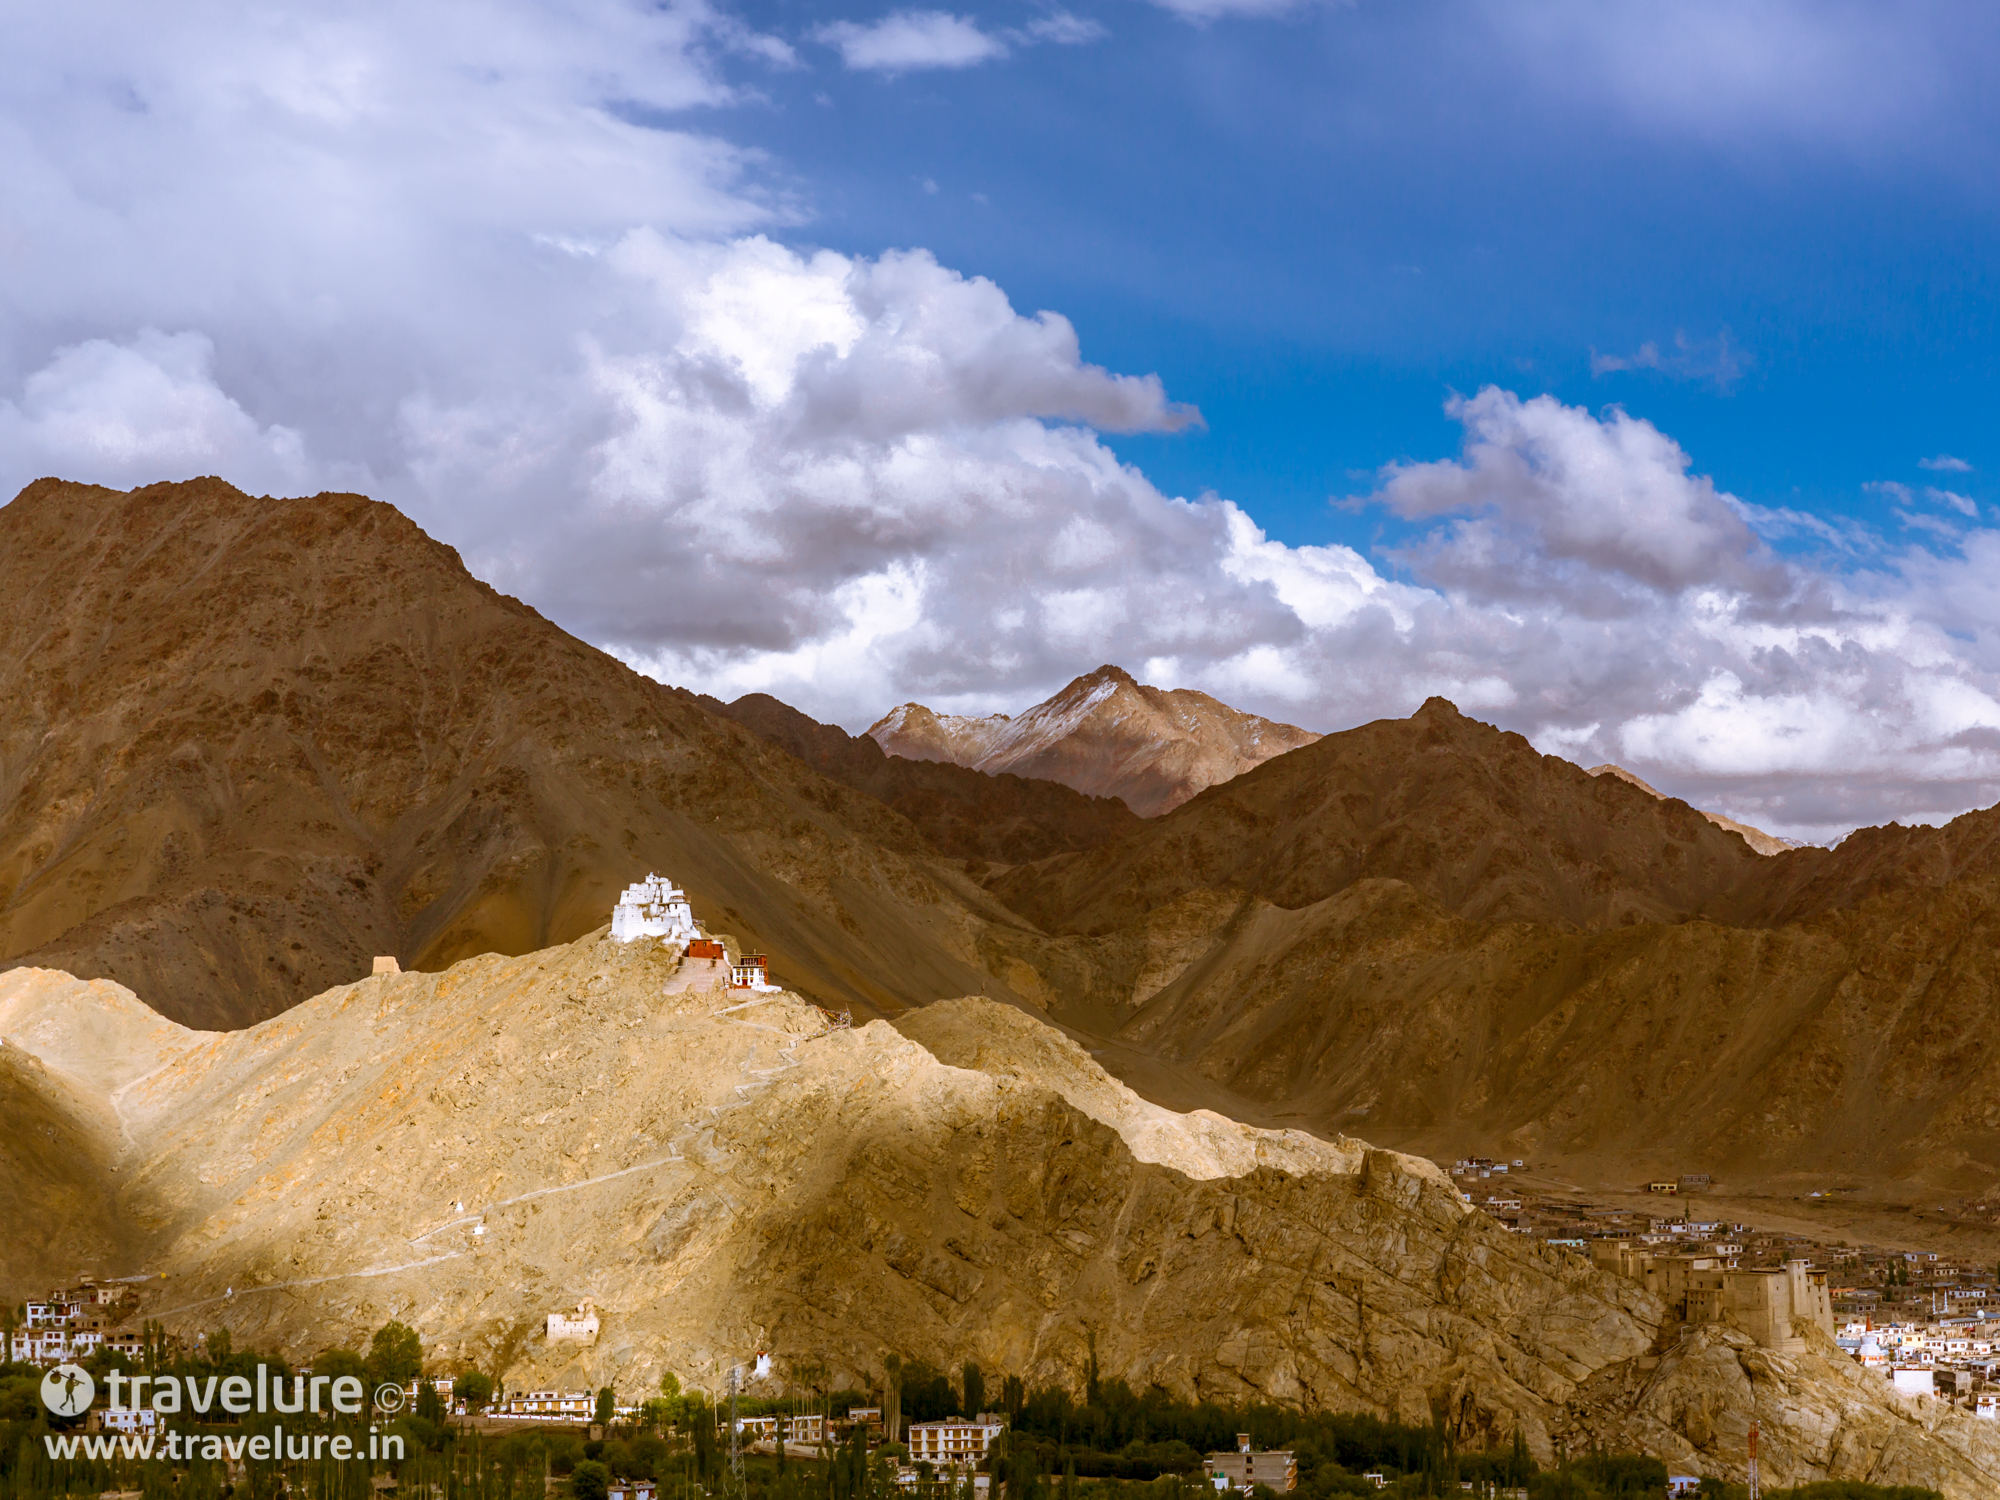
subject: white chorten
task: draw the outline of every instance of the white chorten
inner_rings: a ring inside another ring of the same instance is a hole
[[[628,887],[615,907],[611,927],[611,937],[618,942],[629,942],[642,937],[657,937],[684,945],[701,936],[685,894],[665,878],[649,873],[645,880]]]

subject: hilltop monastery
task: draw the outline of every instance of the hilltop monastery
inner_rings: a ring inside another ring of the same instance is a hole
[[[732,959],[723,940],[707,936],[695,920],[686,894],[665,878],[651,873],[643,880],[627,887],[614,908],[609,936],[623,944],[651,937],[681,947],[686,957],[729,962],[731,986],[760,992],[777,992],[780,987],[770,983],[767,958],[761,954],[742,954]]]

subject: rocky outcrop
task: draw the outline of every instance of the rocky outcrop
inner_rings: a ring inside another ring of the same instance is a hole
[[[1580,1386],[1556,1434],[1572,1453],[1593,1448],[1651,1453],[1666,1460],[1671,1471],[1746,1480],[1749,1423],[1757,1421],[1760,1478],[1766,1488],[1790,1487],[1828,1478],[1855,1479],[1887,1487],[1909,1485],[1967,1497],[2000,1493],[2000,1430],[1936,1399],[1897,1395],[1879,1372],[1863,1370],[1816,1327],[1800,1324],[1807,1352],[1789,1356],[1761,1348],[1740,1332],[1715,1326],[1690,1329],[1660,1355],[1608,1368]]]
[[[1368,1409],[1423,1421],[1442,1402],[1471,1442],[1524,1426],[1539,1443],[1579,1380],[1650,1345],[1661,1309],[1642,1289],[1516,1237],[1463,1205],[1434,1165],[1347,1140],[1262,1132],[1216,1117],[1179,1118],[1135,1098],[1068,1041],[1011,1007],[969,999],[911,1019],[957,1066],[881,1022],[846,1030],[789,996],[746,1005],[702,962],[677,965],[660,945],[590,939],[518,959],[469,959],[444,973],[370,977],[239,1033],[163,1033],[154,1065],[118,1085],[118,1106],[74,1121],[112,1166],[124,1240],[89,1270],[156,1274],[141,1312],[185,1333],[217,1326],[297,1354],[358,1338],[392,1314],[423,1328],[434,1359],[506,1372],[510,1385],[568,1382],[651,1389],[664,1367],[698,1382],[750,1348],[865,1380],[890,1350],[1075,1385],[1092,1344],[1105,1371],[1182,1392]],[[14,1025],[47,1039],[61,1017],[88,1020],[68,977],[20,970],[9,977]],[[590,1298],[603,1323],[595,1345],[545,1343],[546,1315]],[[11,1249],[16,1288],[59,1268],[22,1264]],[[73,1074],[85,1092],[114,1078]]]

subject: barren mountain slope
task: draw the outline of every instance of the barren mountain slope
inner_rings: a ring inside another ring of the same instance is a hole
[[[939,866],[905,820],[602,654],[469,576],[456,556],[388,506],[351,495],[256,500],[212,479],[127,493],[41,480],[0,514],[0,962],[38,962],[124,982],[169,1016],[208,1025],[245,1024],[365,971],[376,952],[432,968],[473,952],[525,952],[600,924],[619,887],[655,868],[686,885],[710,921],[771,952],[776,970],[829,1001],[891,1007],[986,985],[976,953],[991,903],[955,871]]]
[[[1701,1169],[1759,1188],[1810,1172],[1892,1196],[1914,1187],[1979,1194],[2000,1183],[2000,1054],[1986,1021],[2000,998],[2000,871],[1993,813],[1970,814],[1945,829],[1865,830],[1840,846],[1762,857],[1682,803],[1578,770],[1433,701],[1417,717],[1333,736],[1217,788],[1112,845],[1004,873],[994,887],[1020,911],[1059,934],[1034,954],[1040,1001],[1060,1022],[1117,1043],[1109,1054],[1134,1084],[1189,1101],[1205,1079],[1262,1118],[1365,1131],[1404,1150],[1534,1156],[1592,1182]]]
[[[1435,1167],[1352,1141],[1260,1132],[1214,1117],[1175,1118],[1133,1099],[1079,1050],[1016,1011],[984,1001],[945,1002],[904,1023],[964,1069],[882,1024],[841,1030],[789,996],[743,1008],[707,963],[680,965],[661,944],[616,945],[595,934],[562,948],[343,986],[245,1032],[161,1037],[161,1061],[122,1094],[131,1148],[90,1100],[97,1147],[114,1160],[128,1258],[91,1267],[103,1274],[151,1273],[142,1312],[177,1332],[228,1326],[238,1339],[307,1354],[400,1316],[425,1332],[434,1364],[502,1372],[509,1384],[654,1390],[663,1366],[700,1385],[750,1349],[770,1349],[780,1375],[822,1358],[839,1384],[877,1377],[887,1351],[1076,1385],[1092,1338],[1104,1372],[1190,1394],[1249,1396],[1448,1420],[1463,1443],[1503,1442],[1518,1422],[1537,1451],[1585,1445],[1616,1423],[1659,1422],[1656,1444],[1698,1446],[1745,1420],[1742,1390],[1661,1419],[1632,1363],[1660,1345],[1661,1307],[1647,1292],[1465,1210]],[[1963,1417],[1921,1422],[1882,1387],[1836,1385],[1807,1359],[1787,1363],[1801,1413],[1840,1412],[1838,1445],[1763,1395],[1774,1480],[1896,1470],[1967,1498],[2000,1481],[2000,1436]],[[15,1015],[78,1014],[72,980],[16,973]],[[594,1345],[546,1342],[542,1319],[588,1296],[603,1320]],[[11,1291],[44,1274],[9,1247]]]
[[[1059,783],[1006,774],[990,775],[951,763],[887,755],[874,740],[821,723],[767,695],[753,693],[726,705],[703,695],[696,700],[709,711],[733,720],[797,757],[822,774],[875,798],[910,820],[934,850],[948,857],[1013,864],[1100,845],[1138,826],[1141,820],[1116,799],[1087,796]]]
[[[1660,800],[1614,778],[1594,778],[1569,762],[1541,755],[1523,739],[1467,718],[1435,697],[1409,720],[1383,720],[1320,740],[1216,787],[1112,846],[1057,858],[1011,873],[995,886],[1008,903],[1051,931],[1104,932],[1194,891],[1225,889],[1251,892],[1283,907],[1304,907],[1370,877],[1403,879],[1463,916],[1582,926],[1680,919],[1723,902],[1724,894],[1768,866],[1738,837],[1719,829],[1684,803]]]
[[[1720,828],[1739,834],[1759,854],[1774,855],[1790,848],[1801,847],[1794,841],[1780,838],[1716,812],[1701,810],[1703,816]],[[1635,774],[1615,764],[1606,763],[1590,768],[1588,774],[1594,776],[1611,775],[1664,801],[1666,794],[1660,792]]]
[[[1077,978],[1051,1005],[1057,1019],[1120,1042],[1121,1066],[1143,1087],[1148,1056],[1261,1106],[1262,1112],[1437,1155],[1527,1156],[1585,1180],[1620,1182],[1700,1170],[1746,1186],[1784,1180],[1858,1185],[1872,1194],[1981,1194],[2000,1181],[2000,1043],[1988,1022],[2000,996],[2000,883],[1989,877],[1936,892],[1911,892],[1777,928],[1733,928],[1702,921],[1585,931],[1457,918],[1402,881],[1366,881],[1299,910],[1224,892],[1187,897],[1109,935],[1066,939],[1043,966]]]
[[[1205,787],[1226,781],[1267,760],[1320,738],[1315,733],[1238,711],[1193,690],[1164,690],[1139,684],[1124,670],[1108,665],[1075,680],[1049,699],[1015,718],[963,719],[936,715],[917,704],[902,705],[868,731],[890,754],[918,759],[953,760],[990,773],[1008,772],[1060,782],[1092,795],[1121,798],[1137,814],[1147,818],[1176,807]]]

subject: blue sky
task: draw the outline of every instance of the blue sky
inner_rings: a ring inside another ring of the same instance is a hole
[[[1379,523],[1327,507],[1385,460],[1447,452],[1457,432],[1441,411],[1445,393],[1497,382],[1593,407],[1616,401],[1673,433],[1705,469],[1746,500],[1838,510],[1896,526],[1866,482],[1923,480],[1918,459],[1946,452],[1981,463],[1995,397],[1992,104],[1979,81],[1994,59],[1994,17],[1973,7],[1900,7],[1888,56],[1867,56],[1880,32],[1848,9],[1730,6],[1765,21],[1761,58],[1712,9],[1687,7],[1692,57],[1645,57],[1649,35],[1621,38],[1618,6],[1605,7],[1566,56],[1519,41],[1501,8],[1424,4],[1320,6],[1198,23],[1140,4],[1078,11],[1107,34],[1085,45],[1028,47],[971,68],[890,72],[829,67],[830,48],[801,45],[809,69],[770,79],[730,126],[796,176],[814,239],[860,253],[916,243],[961,270],[993,276],[1023,308],[1060,308],[1096,361],[1153,372],[1209,419],[1207,432],[1113,441],[1168,489],[1233,495],[1285,540],[1366,542]],[[794,4],[754,9],[758,23],[800,37],[848,11]],[[1680,82],[1638,90],[1606,59],[1624,44],[1642,52],[1637,66],[1685,70]],[[1650,343],[1664,367],[1593,371],[1593,357],[1632,357]],[[987,29],[1024,25],[1034,11],[979,14]]]
[[[213,472],[259,495],[355,489],[399,505],[488,579],[648,673],[725,697],[764,690],[855,730],[903,700],[955,711],[1019,710],[1102,662],[1324,731],[1412,711],[1433,693],[1577,762],[1620,761],[1663,788],[1790,836],[1824,839],[1888,818],[1936,821],[2000,798],[2000,494],[1993,483],[1996,15],[1969,4],[1202,0],[973,8],[706,0],[368,0],[161,7],[92,0],[60,8],[8,5],[0,93],[0,495],[43,473],[122,486]]]

